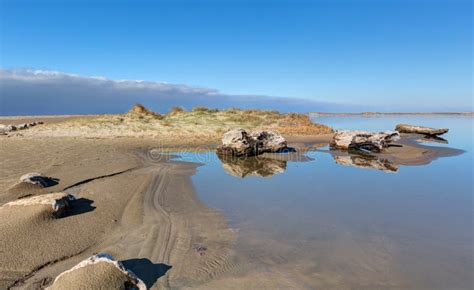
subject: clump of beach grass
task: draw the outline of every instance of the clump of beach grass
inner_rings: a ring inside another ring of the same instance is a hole
[[[130,109],[126,115],[127,117],[143,119],[147,119],[151,118],[158,119],[162,119],[162,116],[159,114],[150,110],[141,104],[137,103]]]
[[[186,110],[182,107],[178,106],[175,106],[170,109],[170,111],[165,115],[170,116],[172,116],[178,114],[180,114],[186,112]]]
[[[220,111],[217,109],[212,109],[202,106],[197,106],[192,109],[192,112],[195,112],[200,113],[198,112],[205,113],[214,113]]]

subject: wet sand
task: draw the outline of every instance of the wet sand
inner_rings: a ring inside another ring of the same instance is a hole
[[[150,287],[159,289],[180,288],[233,288],[254,288],[301,287],[297,280],[260,269],[248,268],[245,256],[236,255],[233,245],[238,234],[228,227],[226,218],[216,210],[207,207],[198,200],[190,178],[200,164],[177,161],[159,154],[159,151],[174,150],[173,143],[164,148],[161,140],[142,138],[95,139],[58,137],[46,138],[25,138],[15,137],[1,137],[0,153],[2,157],[0,169],[0,244],[5,245],[5,250],[0,252],[0,289],[8,287],[30,289],[37,289],[50,285],[56,276],[94,254],[105,252],[121,261]],[[428,163],[436,158],[461,153],[452,149],[417,145],[411,137],[402,139],[401,147],[392,147],[383,155],[393,163],[411,165]],[[31,205],[18,207],[5,206],[8,202],[33,196],[62,191],[73,194],[77,197],[64,217],[54,219],[48,206]],[[18,177],[29,172],[39,172],[58,179],[58,184],[47,188],[17,185]],[[321,136],[289,137],[290,145],[302,150],[325,146],[331,136]],[[316,279],[300,272],[297,279]],[[194,150],[202,148],[192,144],[187,149]],[[207,144],[204,148],[213,148],[216,144]]]

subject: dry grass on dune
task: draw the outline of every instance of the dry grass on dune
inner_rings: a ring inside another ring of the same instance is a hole
[[[273,130],[288,135],[310,135],[331,133],[332,129],[324,125],[314,123],[307,115],[294,113],[286,114],[275,111],[263,110],[245,110],[234,108],[224,110],[212,109],[204,107],[195,107],[190,112],[180,107],[174,107],[167,113],[162,115],[154,112],[137,103],[128,113],[119,115],[101,115],[94,118],[77,118],[61,123],[46,125],[27,132],[32,136],[74,136],[97,137],[138,136],[151,136],[173,138],[191,137],[195,139],[216,140],[227,130],[233,128],[242,128],[248,130]]]
[[[284,116],[284,117],[280,125],[279,131],[281,134],[296,135],[326,134],[334,132],[331,128],[323,124],[315,123],[310,119],[308,115],[298,114],[292,113]]]
[[[127,117],[132,118],[137,118],[142,119],[147,118],[162,119],[161,115],[148,109],[144,106],[141,104],[136,104],[136,105],[132,107],[126,115]]]

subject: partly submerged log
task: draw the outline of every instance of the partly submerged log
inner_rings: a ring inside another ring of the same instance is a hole
[[[450,130],[446,128],[434,128],[404,124],[398,124],[395,130],[401,133],[410,133],[427,135],[434,136],[441,135],[446,133]]]
[[[358,131],[347,131],[343,130],[341,131],[336,131],[330,143],[331,149],[351,150],[353,149],[363,151],[368,151],[377,153],[383,151],[391,142],[399,140],[399,133],[395,131],[390,131],[375,133],[376,132]]]

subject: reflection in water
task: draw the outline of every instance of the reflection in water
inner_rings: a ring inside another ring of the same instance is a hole
[[[377,156],[369,155],[355,155],[337,154],[331,153],[332,156],[336,163],[341,165],[354,167],[361,168],[375,169],[393,173],[397,172],[399,168],[398,165],[392,163],[386,159],[380,158],[375,157]]]
[[[276,174],[281,173],[285,171],[287,166],[287,162],[283,160],[278,160],[270,158],[260,157],[234,158],[229,156],[219,156],[219,158],[225,171],[229,174],[233,176],[242,177],[253,176],[270,177]]]
[[[218,157],[222,163],[222,166],[226,173],[230,175],[244,178],[249,176],[270,177],[274,175],[282,173],[286,170],[288,161],[309,161],[313,159],[299,153],[271,153],[269,154],[265,154],[253,157],[248,157],[218,156]]]
[[[425,136],[416,140],[418,142],[431,142],[444,144],[448,144],[448,140],[445,139],[437,136]]]
[[[473,289],[473,232],[472,133],[472,118],[436,118],[399,116],[386,118],[336,118],[317,121],[330,124],[333,128],[350,129],[362,128],[373,131],[385,130],[403,122],[436,127],[450,127],[447,137],[452,147],[467,151],[462,155],[440,145],[432,146],[437,154],[426,154],[423,166],[411,166],[407,159],[390,158],[389,154],[376,155],[398,165],[407,164],[395,174],[385,174],[378,170],[348,170],[341,162],[359,167],[396,169],[381,159],[365,158],[351,152],[331,152],[325,148],[305,154],[310,157],[317,158],[317,162],[286,162],[286,171],[271,178],[236,178],[223,171],[221,161],[212,159],[199,169],[193,180],[200,198],[206,204],[222,211],[228,217],[230,225],[239,234],[235,246],[235,272],[229,273],[229,285],[239,285],[243,288],[261,289],[268,283],[268,289],[431,289]],[[410,138],[405,146],[407,150],[413,145]],[[402,151],[395,147],[387,150],[396,153]],[[454,156],[449,158],[440,158],[430,163],[437,156]],[[249,281],[254,282],[253,287],[245,287]],[[408,136],[414,141],[422,136]],[[286,153],[274,157],[286,158]]]

